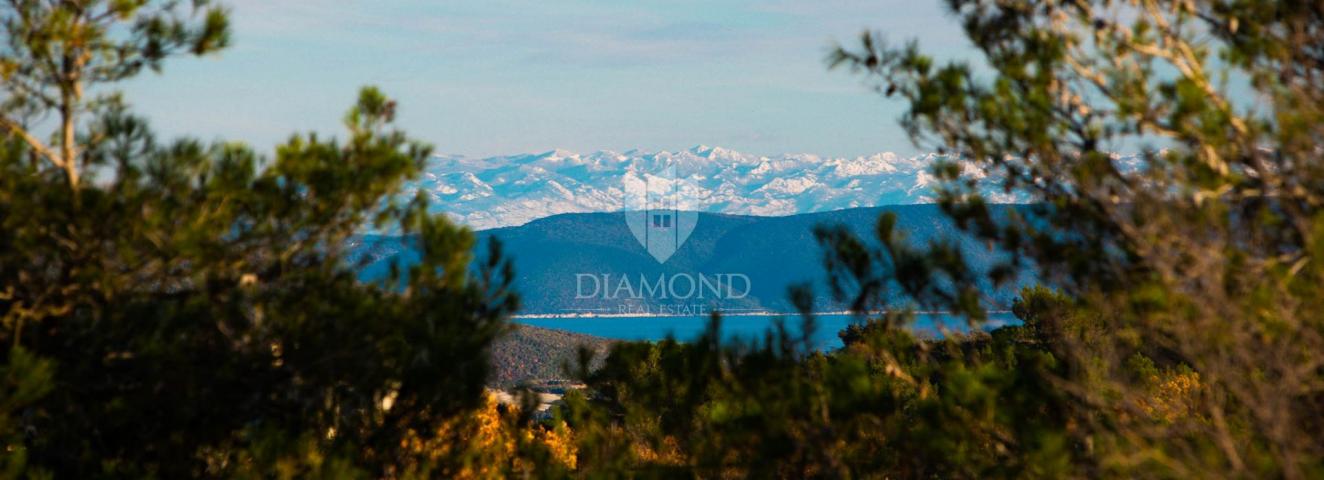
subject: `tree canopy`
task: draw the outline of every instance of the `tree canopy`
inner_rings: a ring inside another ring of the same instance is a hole
[[[408,439],[433,437],[442,423],[482,405],[488,345],[503,329],[517,301],[509,291],[509,271],[495,244],[481,260],[474,260],[474,235],[428,212],[425,199],[396,200],[401,182],[416,175],[432,149],[392,128],[396,104],[375,88],[365,88],[346,116],[344,140],[296,134],[267,157],[240,143],[161,139],[109,87],[147,68],[159,71],[170,56],[207,54],[227,44],[226,11],[203,2],[111,1],[46,2],[20,1],[3,6],[5,49],[0,54],[5,95],[0,115],[6,132],[0,164],[0,337],[5,353],[0,428],[8,474],[52,474],[59,478],[342,475],[392,476],[445,470],[452,458],[432,459],[410,449]],[[392,226],[417,239],[422,259],[385,284],[361,284],[345,245],[357,230]]]
[[[1028,268],[1046,286],[1024,290],[1014,310],[1024,324],[983,334],[923,340],[905,330],[912,317],[896,310],[840,333],[847,347],[831,353],[814,353],[783,332],[751,345],[725,345],[714,332],[695,342],[621,346],[597,374],[586,372],[590,395],[568,407],[570,425],[591,442],[581,445],[580,463],[614,471],[685,472],[701,476],[796,477],[1018,477],[1309,478],[1324,474],[1324,317],[1320,315],[1324,281],[1321,147],[1324,136],[1324,8],[1318,2],[1168,1],[1015,1],[951,0],[945,3],[982,56],[981,63],[941,62],[913,43],[896,46],[872,30],[830,54],[828,63],[866,76],[880,93],[909,104],[900,121],[919,147],[950,154],[952,161],[937,165],[940,205],[965,231],[1008,256],[988,272],[972,270],[962,250],[947,242],[916,248],[886,215],[870,239],[827,224],[817,229],[833,293],[862,312],[874,312],[900,293],[916,307],[958,313],[977,328],[987,316],[986,284],[1006,284]],[[1000,217],[978,191],[969,171],[1000,180],[1005,190],[1029,195],[1034,205]],[[1142,162],[1124,163],[1123,149],[1142,151]]]
[[[532,399],[502,407],[483,394],[490,345],[518,305],[498,243],[476,259],[474,235],[396,193],[404,180],[416,175],[431,149],[392,127],[397,105],[377,89],[365,88],[346,117],[343,140],[298,133],[267,156],[238,143],[158,139],[111,87],[145,68],[160,70],[170,56],[207,54],[227,44],[226,11],[207,1],[28,1],[0,5],[3,23],[0,177],[0,470],[8,477],[637,477],[868,478],[1001,477],[1314,478],[1324,473],[1324,231],[1324,81],[1324,5],[1318,2],[1218,0],[946,1],[983,59],[979,64],[940,62],[912,43],[896,46],[874,31],[830,54],[828,64],[856,72],[910,107],[900,120],[917,145],[952,154],[936,168],[941,206],[965,231],[1006,254],[992,270],[976,272],[950,242],[915,247],[886,215],[868,239],[827,224],[816,229],[833,294],[872,318],[839,333],[845,347],[828,353],[812,348],[812,292],[794,290],[804,337],[779,326],[757,341],[724,341],[717,315],[705,335],[689,341],[617,342],[597,369],[587,349],[569,370],[584,383],[543,419],[534,419]],[[1022,325],[925,339],[908,330],[913,311],[877,309],[899,293],[915,307],[951,312],[980,328],[989,303],[981,287],[1006,284],[1030,269],[1044,285],[1023,290],[1013,309]],[[359,281],[345,243],[364,227],[395,227],[418,242],[420,261],[379,284]],[[965,172],[975,170],[1035,199],[1034,205],[996,216]],[[1122,163],[1122,149],[1140,149],[1142,162]]]

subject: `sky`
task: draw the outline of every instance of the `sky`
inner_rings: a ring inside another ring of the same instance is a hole
[[[874,0],[646,1],[228,0],[232,10],[233,46],[217,55],[173,60],[159,75],[148,72],[122,86],[128,101],[165,136],[192,135],[208,140],[242,140],[265,150],[298,132],[341,134],[340,120],[362,85],[376,85],[399,102],[398,122],[411,136],[433,144],[440,153],[482,156],[538,152],[559,148],[575,151],[678,150],[700,144],[715,145],[755,154],[802,153],[850,157],[888,151],[911,155],[917,151],[897,124],[905,104],[870,91],[864,79],[843,69],[829,71],[823,58],[836,42],[851,46],[866,28],[880,30],[893,42],[917,39],[923,49],[943,59],[974,58],[957,24],[937,1]]]

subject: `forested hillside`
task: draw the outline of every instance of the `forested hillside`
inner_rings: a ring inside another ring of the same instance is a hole
[[[565,365],[573,366],[577,363],[579,348],[587,348],[600,360],[615,342],[608,339],[525,325],[515,325],[510,332],[494,341],[491,348],[492,375],[487,385],[498,388],[511,388],[528,382],[542,380],[565,380],[573,378],[572,372],[566,372]]]

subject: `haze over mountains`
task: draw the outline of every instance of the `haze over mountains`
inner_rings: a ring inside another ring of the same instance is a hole
[[[578,212],[613,212],[631,209],[626,184],[655,178],[665,165],[677,165],[684,210],[731,214],[767,216],[833,211],[849,208],[928,203],[933,201],[931,166],[946,156],[929,154],[905,158],[888,152],[853,158],[830,158],[809,154],[755,155],[702,145],[679,151],[600,151],[586,154],[557,150],[542,153],[478,158],[450,155],[434,156],[422,177],[406,186],[408,195],[419,189],[431,198],[434,208],[477,230],[519,225],[556,214]],[[964,174],[979,181],[986,195],[996,203],[1015,203],[1029,200],[1004,194],[976,168],[965,168]]]

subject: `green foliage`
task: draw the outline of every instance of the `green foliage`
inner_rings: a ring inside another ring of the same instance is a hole
[[[625,344],[616,347],[598,371],[587,376],[590,396],[574,398],[563,407],[567,421],[579,438],[580,467],[586,471],[613,474],[807,478],[872,476],[933,477],[1059,477],[1086,463],[1065,426],[1068,402],[1050,383],[1059,366],[1051,354],[1033,342],[1003,334],[921,341],[896,325],[896,319],[875,320],[842,334],[849,341],[843,349],[827,354],[806,350],[805,338],[791,337],[783,328],[757,343],[721,343],[716,318],[707,333],[696,341]]]
[[[518,303],[509,291],[510,271],[495,243],[484,260],[475,262],[473,233],[430,214],[422,197],[402,203],[395,198],[401,183],[418,174],[431,149],[392,128],[395,104],[375,88],[365,88],[347,116],[345,141],[295,134],[268,159],[237,143],[206,144],[189,138],[162,143],[112,95],[83,101],[84,88],[125,78],[176,53],[203,54],[225,45],[225,11],[192,1],[192,17],[176,2],[87,2],[16,2],[3,8],[6,50],[0,53],[6,91],[0,177],[0,340],[5,352],[0,428],[8,477],[49,473],[61,478],[386,476],[441,467],[461,456],[435,457],[407,448],[407,438],[429,438],[453,418],[482,405],[489,347]],[[346,238],[367,226],[396,228],[417,239],[422,260],[384,285],[361,285],[345,250]],[[52,110],[61,117],[51,149],[20,120]],[[97,182],[78,181],[84,170],[100,174]]]
[[[818,227],[833,294],[862,312],[875,312],[900,293],[922,308],[952,312],[979,326],[990,303],[980,286],[1010,282],[1014,273],[1031,267],[1048,287],[1026,288],[1012,310],[1024,323],[983,334],[919,341],[903,331],[910,316],[895,311],[841,333],[844,349],[815,354],[781,331],[756,344],[724,344],[714,328],[692,343],[620,344],[588,380],[589,394],[568,401],[566,419],[580,436],[581,468],[610,474],[745,477],[1013,477],[1313,478],[1323,473],[1324,325],[1321,321],[1324,179],[1319,145],[1324,144],[1324,10],[1317,2],[1139,1],[1044,2],[949,0],[948,5],[986,61],[978,66],[937,62],[913,43],[897,49],[869,31],[856,49],[838,49],[828,60],[875,79],[879,92],[908,102],[902,124],[921,147],[955,154],[957,160],[935,166],[941,206],[966,232],[1009,255],[987,272],[973,271],[961,250],[946,242],[913,247],[889,215],[880,219],[872,239],[860,239],[841,226]],[[1036,200],[1034,207],[996,217],[965,172],[973,168]],[[1113,150],[1144,148],[1141,164],[1124,164]]]
[[[98,115],[121,108],[119,94],[99,88],[100,84],[112,84],[134,76],[144,68],[159,72],[165,59],[178,54],[205,55],[225,47],[229,40],[228,16],[223,8],[211,5],[210,0],[193,0],[183,7],[182,2],[162,0],[85,0],[58,2],[15,0],[0,8],[0,27],[5,35],[0,47],[0,82],[5,94],[0,106],[0,130],[26,143],[34,164],[39,158],[62,170],[70,186],[79,184],[84,169],[95,164],[81,150],[90,139],[79,140],[80,118],[86,114]],[[30,128],[52,112],[59,117],[48,141]]]
[[[1320,320],[1319,215],[1324,187],[1319,145],[1324,138],[1324,63],[1317,46],[1324,43],[1324,9],[1311,2],[1172,1],[1010,2],[952,0],[947,3],[987,62],[977,68],[958,63],[938,64],[913,44],[893,49],[876,33],[866,33],[859,48],[834,51],[829,63],[869,75],[885,95],[902,97],[911,107],[901,120],[918,145],[956,153],[970,166],[1001,179],[1006,190],[1027,193],[1038,200],[1037,212],[994,222],[978,192],[950,166],[935,171],[945,182],[939,202],[966,230],[1012,254],[1005,271],[1030,264],[1053,289],[1027,291],[1015,311],[1027,321],[1023,332],[1042,339],[1064,367],[1054,383],[1077,398],[1073,424],[1082,429],[1101,472],[1132,476],[1308,477],[1324,471],[1320,416],[1324,324]],[[919,304],[977,315],[980,303],[955,293],[969,290],[968,271],[941,245],[915,255],[890,252],[891,232],[879,231],[880,253],[840,247],[857,241],[820,234],[839,262],[862,258],[883,268],[845,270],[848,285],[870,285],[894,277]],[[1123,165],[1110,149],[1146,147],[1143,164]],[[874,292],[857,288],[847,293],[865,304]],[[945,290],[924,289],[936,279],[949,285]],[[902,271],[902,261],[932,267]]]
[[[1324,316],[1324,162],[1318,161],[1324,139],[1324,10],[1317,3],[1167,0],[1060,2],[949,0],[948,5],[986,61],[978,66],[934,61],[913,44],[895,49],[874,32],[828,59],[875,79],[879,91],[910,104],[902,123],[918,145],[956,154],[957,160],[935,166],[941,206],[961,228],[1007,254],[989,271],[975,271],[954,243],[913,246],[891,216],[883,216],[869,241],[833,225],[816,228],[834,295],[870,315],[899,293],[919,307],[953,312],[978,328],[990,303],[981,292],[1031,267],[1048,287],[1026,288],[1012,310],[1024,324],[987,332],[920,340],[904,329],[914,314],[893,310],[840,333],[845,347],[829,353],[810,349],[814,318],[806,312],[803,338],[778,327],[759,342],[722,342],[718,319],[694,342],[617,343],[597,371],[586,349],[576,375],[587,383],[544,421],[533,421],[531,396],[515,406],[497,406],[482,394],[490,345],[518,303],[508,291],[511,273],[496,244],[475,263],[473,234],[427,213],[423,198],[401,203],[394,194],[417,171],[430,149],[391,128],[397,105],[370,87],[345,117],[345,141],[296,134],[268,159],[240,144],[158,140],[113,94],[84,99],[175,54],[204,54],[226,45],[225,12],[206,3],[136,1],[18,2],[2,7],[0,192],[0,438],[6,477],[394,477],[523,475],[633,477],[1316,477],[1324,473]],[[360,284],[344,251],[346,238],[364,226],[397,227],[419,243],[421,261],[380,284]],[[963,173],[973,167],[1036,199],[1035,207],[998,217]],[[1141,165],[1123,165],[1112,152],[1127,145],[1150,146]],[[34,131],[34,119],[57,116],[50,132]],[[792,303],[806,308],[810,293],[792,291]]]
[[[70,202],[66,187],[15,155],[0,161],[0,246],[0,281],[7,293],[0,306],[5,317],[4,344],[57,362],[49,394],[23,410],[29,460],[64,476],[183,476],[230,473],[237,468],[268,472],[292,458],[317,457],[313,470],[341,464],[380,474],[407,460],[398,447],[407,431],[430,431],[435,424],[477,403],[488,374],[487,348],[514,306],[497,249],[478,278],[471,276],[473,234],[425,213],[423,201],[399,205],[389,199],[403,179],[417,172],[429,149],[381,128],[387,124],[373,105],[381,96],[367,89],[359,105],[362,114],[345,144],[299,135],[280,147],[267,168],[258,171],[259,159],[242,145],[206,145],[186,139],[164,146],[141,144],[142,154],[123,158],[106,187],[83,187],[80,202]],[[424,257],[403,280],[404,292],[359,283],[342,247],[347,237],[370,221],[396,225],[417,238]],[[107,118],[107,125],[135,125],[131,130],[107,130],[107,143],[127,141],[142,122]]]
[[[48,359],[39,359],[21,347],[9,348],[8,357],[5,363],[0,366],[0,378],[3,382],[0,392],[0,439],[6,447],[4,458],[0,462],[0,474],[7,478],[15,478],[23,475],[38,476],[44,472],[39,468],[28,468],[28,450],[23,444],[25,432],[23,419],[15,417],[43,399],[53,388],[53,362]]]

